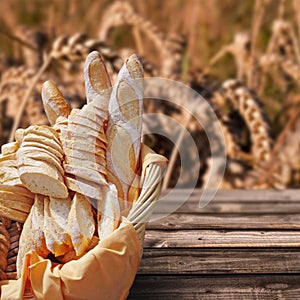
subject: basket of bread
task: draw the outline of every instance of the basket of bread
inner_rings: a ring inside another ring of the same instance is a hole
[[[162,179],[167,160],[141,143],[142,127],[143,81],[143,69],[136,55],[129,57],[119,72],[113,88],[100,53],[94,51],[88,55],[84,68],[84,74],[86,93],[86,104],[80,109],[72,109],[54,83],[50,81],[45,82],[42,89],[42,100],[50,125],[32,125],[25,129],[18,129],[15,133],[15,141],[2,146],[0,158],[0,252],[0,273],[1,299],[125,299],[134,280],[142,254],[145,226],[159,197]],[[7,269],[14,264],[16,269],[16,278]]]

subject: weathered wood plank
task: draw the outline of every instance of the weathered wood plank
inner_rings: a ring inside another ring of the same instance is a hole
[[[300,247],[300,231],[246,231],[236,230],[232,231],[218,230],[147,230],[145,237],[144,247],[149,248],[234,248],[249,247],[247,248],[264,247],[274,248],[281,247]]]
[[[209,214],[207,215],[195,213],[186,214],[174,213],[167,217],[160,219],[161,215],[153,215],[152,220],[147,226],[148,229],[223,229],[265,229],[300,229],[300,214],[273,215],[269,214],[266,215],[262,214],[257,215],[237,214],[219,214],[213,215]]]
[[[166,300],[181,299],[185,300],[200,299],[224,299],[228,300],[233,299],[239,300],[244,299],[261,299],[265,300],[284,299],[299,299],[300,291],[300,275],[296,275],[254,276],[217,276],[213,277],[207,276],[148,276],[138,275],[135,281],[128,299],[132,300],[136,299],[151,300],[151,299],[158,300],[162,299]]]
[[[215,195],[212,201],[225,202],[248,202],[246,201],[255,202],[272,202],[276,201],[285,202],[283,201],[292,202],[300,202],[300,189],[288,189],[286,190],[224,190],[218,190]],[[175,189],[173,194],[173,189],[169,189],[162,192],[161,198],[177,200],[183,201],[181,200],[188,195],[190,195],[189,198],[198,201],[200,197],[204,190],[198,189]]]
[[[300,190],[270,191],[222,190],[218,191],[215,197],[209,203],[206,207],[202,208],[199,205],[200,198],[203,191],[199,189],[193,190],[176,190],[169,194],[170,190],[163,192],[160,199],[157,204],[155,211],[159,213],[174,212],[187,213],[191,212],[206,213],[245,213],[249,214],[274,213],[280,214],[285,213],[293,214],[300,213]]]
[[[178,201],[174,201],[169,198],[168,202],[158,203],[155,209],[154,213],[159,214],[171,212],[182,213],[187,213],[196,212],[199,214],[206,214],[210,213],[217,214],[225,214],[223,213],[238,214],[240,213],[249,214],[300,214],[300,202],[291,202],[291,203],[287,201],[283,202],[249,202],[251,201],[245,202],[227,202],[227,203],[215,201],[210,202],[206,207],[200,209],[199,205],[198,200],[192,199],[187,200],[183,205],[179,206]]]
[[[165,274],[169,275],[184,274],[244,274],[292,273],[300,273],[300,248],[290,249],[271,248],[251,249],[214,249],[210,250],[206,249],[165,249],[145,249],[139,269],[138,274],[142,275],[151,274]]]

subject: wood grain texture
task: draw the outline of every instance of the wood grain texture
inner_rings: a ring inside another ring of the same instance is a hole
[[[148,230],[146,233],[144,245],[145,248],[237,248],[244,247],[248,248],[263,247],[273,247],[277,248],[288,247],[300,247],[300,231],[269,231],[227,230],[152,230]]]
[[[260,299],[264,300],[285,299],[299,299],[300,291],[300,275],[290,275],[266,276],[262,275],[248,276],[165,276],[151,276],[137,275],[128,300],[147,300],[165,300],[182,299],[187,300],[198,299],[224,299],[228,300],[233,299],[239,300],[244,299]]]
[[[252,299],[300,299],[300,195],[299,190],[274,191],[244,191],[240,190],[228,191],[218,191],[213,200],[204,208],[199,208],[199,201],[202,190],[176,190],[174,194],[163,193],[152,222],[148,224],[145,237],[144,252],[137,276],[128,299]],[[173,210],[172,214],[167,213]]]
[[[138,274],[143,275],[149,274],[174,275],[210,274],[214,275],[227,274],[262,274],[285,273],[300,273],[300,248],[279,249],[277,248],[257,248],[251,249],[247,248],[229,249],[195,249],[169,248],[167,249],[163,248],[161,249],[145,249],[139,269]]]
[[[147,227],[149,229],[185,229],[226,229],[255,229],[259,230],[268,229],[300,229],[300,214],[260,214],[256,215],[240,214],[217,214],[213,215],[211,214],[207,215],[203,214],[202,215],[192,212],[188,214],[174,213],[167,217],[160,219],[158,215],[154,215],[155,220],[149,223]]]

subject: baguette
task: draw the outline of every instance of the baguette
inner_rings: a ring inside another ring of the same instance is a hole
[[[62,94],[55,84],[51,81],[47,81],[43,84],[42,91],[42,99],[45,112],[49,121],[52,126],[56,123],[56,121],[59,116],[68,117],[71,111],[71,109],[67,102],[64,98]]]
[[[31,215],[32,240],[34,247],[38,254],[44,258],[46,258],[50,252],[46,245],[46,243],[44,231],[44,196],[36,194],[35,197]]]
[[[87,56],[84,68],[84,74],[86,93],[87,103],[94,102],[98,108],[99,107],[102,111],[107,112],[108,108],[108,101],[111,90],[111,84],[110,79],[103,60],[99,52],[93,51]]]
[[[61,222],[57,222],[52,214],[54,212],[50,208],[51,202],[48,197],[44,197],[44,229],[46,245],[49,250],[56,256],[64,255],[66,253],[72,248],[71,241],[69,234],[65,231],[66,218],[63,225]]]
[[[90,242],[95,232],[95,224],[91,205],[87,199],[82,194],[76,193],[73,198],[69,215],[68,222],[68,230],[75,250],[76,256],[80,256],[84,254],[88,248]]]
[[[98,232],[100,240],[102,240],[109,236],[114,230],[118,227],[121,215],[120,210],[118,198],[118,193],[116,188],[114,184],[109,183],[108,187],[105,193],[105,197],[102,201],[98,201]]]
[[[118,75],[116,83],[112,91],[109,104],[109,119],[106,134],[108,139],[107,152],[107,162],[108,174],[114,174],[113,178],[108,176],[108,181],[115,183],[115,177],[122,184],[122,192],[117,185],[119,195],[123,195],[121,209],[127,209],[128,193],[131,184],[135,176],[135,172],[139,166],[141,139],[143,87],[142,81],[143,75],[143,69],[136,55],[132,55],[126,62],[121,69]]]

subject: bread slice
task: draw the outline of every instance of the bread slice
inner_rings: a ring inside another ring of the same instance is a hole
[[[103,123],[107,118],[107,112],[105,112],[105,113],[98,109],[94,109],[96,108],[90,103],[88,104],[83,106],[80,112],[80,116],[93,122],[97,124],[103,124]]]
[[[23,164],[19,166],[19,172],[20,178],[25,187],[29,189],[32,193],[36,193],[48,196],[51,196],[59,198],[66,198],[68,195],[68,191],[64,183],[64,180],[60,172],[55,167],[43,162],[39,161],[37,165],[32,164],[28,166]]]
[[[39,137],[40,136],[44,137],[48,139],[53,140],[58,144],[60,144],[59,136],[58,135],[55,129],[46,125],[32,125],[30,126],[24,130],[23,136],[25,137],[26,136],[29,134],[33,134]]]
[[[67,117],[70,113],[71,109],[67,102],[64,98],[62,94],[55,84],[51,81],[47,81],[43,84],[42,91],[42,98],[45,111],[49,121],[52,126],[54,125],[58,117],[61,116]]]
[[[92,238],[95,232],[95,224],[91,205],[86,197],[80,193],[76,193],[73,198],[68,220],[68,226],[69,230],[68,231],[71,237],[72,242],[77,256],[81,256],[85,253]]]
[[[46,245],[46,243],[44,231],[44,197],[45,196],[36,194],[35,197],[33,207],[32,206],[31,218],[32,238],[35,249],[39,255],[43,257],[44,258],[46,258],[50,252]]]
[[[19,174],[17,178],[15,178],[7,179],[2,181],[0,180],[1,185],[5,185],[15,187],[24,187],[24,186],[21,180],[20,179]]]
[[[16,160],[7,160],[0,162],[0,171],[2,167],[16,168],[17,167],[17,163]]]
[[[96,154],[92,152],[88,152],[80,150],[72,149],[68,148],[64,148],[65,153],[66,157],[76,158],[79,159],[84,160],[88,160],[92,162],[97,162],[97,163],[105,166],[106,164],[106,159],[105,154],[104,152],[100,154]],[[67,159],[66,160],[67,162]]]
[[[92,144],[99,148],[105,147],[106,141],[101,137],[96,135],[84,134],[78,130],[78,132],[67,130],[63,130],[62,128],[61,133],[61,137],[62,141],[66,140],[70,140],[76,143],[81,143],[86,145],[91,144]]]
[[[64,139],[72,139],[83,140],[87,141],[91,143],[96,143],[99,141],[106,144],[107,143],[107,139],[103,131],[95,131],[88,127],[80,125],[75,125],[69,124],[68,126],[68,130],[61,130],[61,138]]]
[[[20,197],[17,198],[19,199],[12,199],[14,198],[8,199],[2,199],[1,195],[0,198],[0,205],[5,207],[9,207],[11,209],[26,213],[27,214],[29,213],[33,203],[29,204],[24,201],[21,200],[24,200]]]
[[[16,153],[14,153],[12,154],[4,155],[0,154],[0,162],[6,161],[9,160],[15,160],[16,158]]]
[[[38,136],[35,134],[30,133],[23,137],[23,142],[35,142],[40,143],[47,146],[52,148],[61,153],[63,153],[62,147],[60,143],[59,144],[54,140],[42,136]]]
[[[24,133],[24,129],[22,128],[18,128],[15,132],[15,137],[16,143],[17,141],[20,145],[22,142]]]
[[[77,192],[90,198],[97,199],[102,199],[103,197],[103,189],[102,191],[103,186],[102,184],[98,184],[94,182],[80,178],[71,174],[65,174],[65,180],[66,184],[70,190]]]
[[[103,174],[94,170],[83,167],[68,165],[69,164],[64,164],[64,168],[66,173],[72,174],[80,179],[84,179],[95,183],[103,185],[107,184],[106,180]]]
[[[28,147],[32,147],[36,148],[37,151],[42,150],[48,151],[48,152],[53,154],[55,156],[60,160],[62,160],[63,156],[63,152],[62,148],[61,151],[58,151],[52,147],[38,142],[23,142],[22,144],[22,148]]]
[[[89,103],[90,104],[86,104],[80,109],[73,109],[71,113],[68,118],[68,119],[72,119],[78,117],[93,123],[98,126],[104,123],[105,117],[101,116],[98,113],[97,115],[97,110]]]
[[[114,184],[109,183],[108,189],[106,191],[105,198],[99,201],[98,202],[98,232],[100,240],[102,240],[109,236],[114,230],[118,227],[121,216],[117,190]]]
[[[74,140],[66,138],[62,140],[62,141],[64,152],[66,148],[78,150],[88,152],[97,155],[103,155],[104,152],[106,148],[106,144],[100,141],[97,141],[97,143],[83,143],[82,140]]]
[[[98,134],[100,130],[103,123],[97,123],[88,119],[87,118],[83,116],[78,116],[76,115],[72,117],[70,115],[69,118],[69,129],[72,129],[71,125],[72,123],[73,127],[77,125],[78,126],[84,126],[91,129],[91,130],[97,132]]]
[[[69,251],[71,247],[70,244],[70,237],[67,232],[63,229],[62,224],[56,221],[51,213],[50,206],[50,201],[48,197],[44,197],[44,231],[46,243],[47,248],[55,255],[53,256],[58,256],[63,255]],[[67,223],[67,220],[64,221]]]
[[[11,192],[15,194],[22,195],[32,199],[34,198],[34,194],[29,191],[29,190],[24,187],[13,186],[2,184],[0,184],[0,190],[2,191],[6,191]]]
[[[105,165],[102,165],[96,162],[91,160],[81,159],[75,158],[70,156],[66,158],[66,163],[64,163],[64,169],[67,170],[68,166],[78,167],[83,168],[90,169],[105,175],[106,173],[106,169]]]
[[[97,101],[93,101],[89,103],[88,102],[88,106],[90,106],[94,111],[97,116],[105,120],[109,119],[108,118],[108,111],[106,110],[101,109],[101,104],[99,108],[99,103],[95,102]]]
[[[31,206],[32,206],[33,202],[33,198],[32,197],[28,197],[24,195],[20,194],[17,194],[13,192],[4,190],[0,190],[0,201],[3,200],[8,200],[15,201],[21,203],[25,203]]]
[[[1,146],[1,151],[2,155],[6,155],[15,153],[18,149],[20,146],[21,145],[17,142],[10,142],[12,143],[8,143]]]
[[[56,157],[52,154],[46,150],[38,150],[38,152],[36,148],[25,147],[27,148],[23,147],[18,150],[18,164],[20,160],[19,156],[23,162],[25,161],[29,163],[29,165],[31,160],[37,161],[46,162],[56,167],[58,171],[63,175],[64,171],[62,167],[62,162]]]
[[[5,205],[0,204],[0,216],[6,217],[12,220],[19,222],[24,223],[28,215],[29,214],[22,211],[8,207]]]
[[[100,130],[101,130],[101,126],[97,126],[99,127],[95,129],[91,127],[87,124],[79,124],[71,121],[68,125],[68,131],[82,134],[83,136],[87,134],[88,135],[93,136],[102,140],[101,137],[101,135],[105,136],[104,135]]]
[[[18,170],[17,168],[13,167],[1,167],[0,170],[0,182],[5,182],[3,181],[14,179],[19,177]]]

